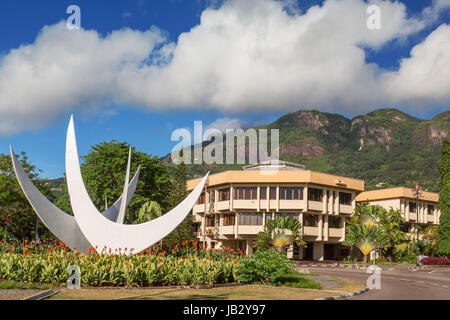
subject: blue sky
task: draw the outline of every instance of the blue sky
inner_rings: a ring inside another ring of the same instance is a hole
[[[195,120],[202,120],[206,126],[221,118],[237,119],[245,126],[264,124],[273,121],[285,113],[304,108],[340,113],[350,117],[381,107],[392,105],[418,117],[428,119],[440,112],[448,110],[450,104],[445,93],[438,99],[425,97],[422,108],[403,98],[379,99],[373,100],[356,96],[355,105],[366,100],[368,105],[360,109],[341,107],[349,102],[338,95],[336,104],[313,97],[295,103],[295,94],[291,100],[282,102],[283,107],[272,108],[259,101],[235,99],[223,104],[214,101],[209,92],[199,98],[185,97],[191,92],[196,93],[197,87],[179,94],[182,98],[166,103],[167,96],[155,101],[152,96],[141,98],[146,91],[144,87],[137,97],[129,100],[119,97],[99,99],[87,97],[89,107],[79,107],[85,99],[72,105],[65,103],[65,108],[59,109],[57,99],[49,94],[48,105],[53,104],[48,114],[36,118],[36,126],[32,118],[21,124],[20,130],[3,130],[0,136],[0,153],[8,153],[10,143],[17,151],[26,151],[32,163],[44,171],[41,176],[51,178],[62,177],[64,170],[65,134],[70,114],[74,113],[80,155],[86,154],[91,145],[114,139],[131,143],[140,151],[162,156],[170,152],[176,143],[170,141],[171,132],[177,128],[192,127]],[[3,0],[0,4],[0,59],[4,59],[10,55],[10,50],[19,48],[23,45],[34,45],[38,34],[45,25],[52,26],[67,19],[66,8],[73,3],[81,7],[81,22],[83,30],[95,30],[100,38],[123,28],[144,32],[155,25],[166,39],[155,46],[156,50],[171,42],[177,47],[180,34],[185,33],[189,36],[191,29],[201,24],[201,13],[208,7],[221,10],[222,1],[145,0],[113,1],[94,0],[78,1],[41,1]],[[440,11],[438,17],[416,31],[412,31],[403,37],[393,36],[380,44],[377,39],[364,47],[365,65],[376,64],[378,69],[374,74],[393,72],[399,70],[401,58],[410,58],[411,49],[426,40],[428,36],[440,26],[449,22],[449,8]],[[424,9],[432,6],[432,1],[405,1],[401,1],[406,7],[407,18],[420,17]],[[296,14],[306,14],[306,10],[315,5],[323,6],[323,1],[302,1],[286,1],[286,6],[291,6]],[[6,106],[4,114],[0,105],[0,115],[6,123],[13,112],[11,106]],[[394,83],[403,89],[402,79]],[[248,92],[244,81],[242,93]],[[2,89],[0,80],[0,104],[2,99]],[[39,108],[27,100],[31,108]],[[230,12],[241,10],[237,5]],[[23,94],[34,91],[25,88]],[[282,83],[290,86],[290,80]],[[274,94],[273,101],[277,100],[278,95]],[[251,108],[241,107],[247,103]],[[272,101],[271,95],[266,100]],[[2,71],[0,61],[0,77]],[[183,73],[183,68],[177,72]],[[176,96],[176,90],[171,93]]]

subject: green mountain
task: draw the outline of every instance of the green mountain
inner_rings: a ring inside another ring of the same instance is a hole
[[[379,187],[403,186],[412,187],[417,180],[429,191],[438,191],[439,181],[438,165],[439,151],[443,139],[449,136],[450,126],[450,111],[440,113],[430,120],[424,120],[416,118],[395,109],[380,109],[375,111],[349,119],[341,115],[322,112],[314,110],[300,110],[296,112],[287,114],[270,124],[255,128],[280,129],[280,159],[293,162],[304,164],[307,169],[362,179],[366,180],[366,189],[371,189]],[[243,165],[189,165],[190,176],[199,176],[208,170],[215,172],[232,169],[240,169]],[[170,167],[170,154],[163,159]]]

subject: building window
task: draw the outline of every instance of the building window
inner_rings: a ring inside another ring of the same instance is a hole
[[[210,192],[210,203],[214,203],[215,201],[215,192],[214,190]]]
[[[339,192],[339,203],[343,205],[351,205],[352,196],[351,193]]]
[[[427,213],[428,215],[432,215],[434,211],[434,205],[427,205]]]
[[[286,188],[284,187],[279,187],[279,199],[286,199]]]
[[[213,216],[207,216],[206,219],[206,227],[214,227],[215,225],[215,217]]]
[[[267,223],[267,221],[272,219],[272,213],[267,212],[265,216],[265,220]]]
[[[224,189],[219,190],[219,201],[225,201],[230,200],[230,189],[228,188]]]
[[[303,199],[303,188],[301,187],[280,187],[279,190],[279,199],[284,200],[299,200]]]
[[[299,214],[297,213],[275,213],[275,217],[280,217],[284,218],[289,217],[293,219],[297,219],[298,221],[299,217]]]
[[[322,189],[310,188],[308,188],[308,200],[313,201],[322,201],[322,198],[323,194]]]
[[[262,214],[260,213],[240,213],[239,218],[239,224],[242,225],[262,225]]]
[[[416,203],[414,202],[409,202],[409,212],[416,212]]]
[[[269,197],[271,200],[275,200],[276,198],[276,187],[270,187],[269,193],[270,191]]]
[[[341,222],[341,218],[339,217],[333,216],[329,216],[328,220],[328,224],[329,228],[340,228]]]
[[[303,225],[309,227],[317,227],[318,225],[318,215],[304,214],[303,219]]]
[[[267,199],[267,187],[260,187],[260,199]]]
[[[227,214],[223,216],[223,224],[224,226],[235,225],[235,216],[234,214],[230,215],[231,214]]]
[[[257,199],[257,188],[255,187],[236,187],[235,190],[235,199],[240,200],[244,199],[246,200]]]
[[[197,202],[197,204],[204,204],[205,202],[205,193],[202,193],[199,198]]]

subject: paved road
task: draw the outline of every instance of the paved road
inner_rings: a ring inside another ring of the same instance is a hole
[[[404,299],[411,300],[450,300],[450,270],[429,270],[428,269],[415,271],[405,270],[398,270],[394,271],[384,270],[381,271],[381,289],[373,289],[361,295],[350,298],[352,300],[400,300]],[[365,283],[371,274],[366,273],[366,270],[361,270],[325,267],[308,267],[310,272],[320,274],[345,278],[360,282]]]

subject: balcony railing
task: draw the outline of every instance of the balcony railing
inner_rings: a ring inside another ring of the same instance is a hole
[[[352,214],[353,212],[353,207],[350,205],[348,205],[340,204],[340,213],[348,214]]]
[[[329,237],[342,237],[343,233],[343,229],[339,228],[329,228],[328,231],[329,229],[328,233]]]
[[[195,204],[193,208],[193,212],[194,214],[199,213],[204,213],[205,211],[205,204]]]
[[[319,234],[319,229],[318,227],[314,227],[304,226],[303,229],[303,235],[306,236],[318,236]]]

